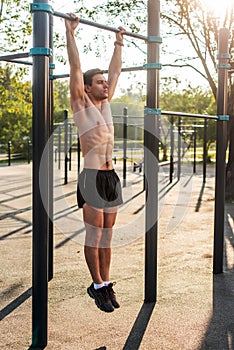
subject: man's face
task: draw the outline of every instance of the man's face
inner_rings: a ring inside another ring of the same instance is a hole
[[[93,98],[98,101],[101,101],[108,98],[108,90],[109,86],[108,83],[105,78],[102,74],[97,74],[93,76],[92,81],[92,85],[90,86],[86,85],[86,92],[91,95],[92,95]]]

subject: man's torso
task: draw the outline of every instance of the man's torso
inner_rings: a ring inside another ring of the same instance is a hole
[[[84,167],[87,168],[96,169],[109,170],[113,168],[112,159],[112,152],[114,144],[114,130],[113,123],[110,106],[109,102],[106,100],[102,102],[100,110],[92,103],[88,97],[86,99],[86,106],[81,109],[76,113],[74,114],[74,118],[75,124],[78,128],[79,136],[81,147],[82,152],[84,159]]]

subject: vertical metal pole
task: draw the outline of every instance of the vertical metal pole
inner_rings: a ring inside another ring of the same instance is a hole
[[[72,125],[73,124],[69,123],[69,146],[70,144],[69,151],[69,171],[71,171],[72,159]]]
[[[127,121],[128,109],[126,106],[123,110],[123,187],[126,187],[126,175],[127,165],[126,167],[127,159]]]
[[[196,121],[194,121],[194,141],[193,139],[194,143],[194,155],[193,168],[193,172],[195,175],[196,171],[196,148],[197,134]]]
[[[40,164],[48,139],[48,120],[49,64],[49,57],[39,53],[33,55],[33,85],[32,89],[33,93],[33,262],[32,301],[32,347],[39,348],[44,348],[47,344],[48,322],[48,213],[48,202],[46,199],[48,192],[48,161],[43,170],[44,177],[41,182],[39,178]],[[44,12],[35,12],[33,15],[33,48],[48,48],[49,40],[49,21],[48,14]],[[49,3],[46,0],[42,1],[36,0],[35,3]],[[41,198],[45,198],[44,204]]]
[[[53,112],[54,108],[53,89],[53,79],[50,79],[49,82],[49,132],[50,139],[49,144],[49,243],[48,278],[49,282],[53,277],[53,247],[54,243],[53,234],[53,150],[54,146],[53,129]],[[53,51],[53,17],[51,14],[49,17],[49,46]],[[53,73],[53,54],[50,58],[50,67],[49,74],[52,75]]]
[[[61,165],[61,125],[59,125],[58,128],[58,168],[60,171]]]
[[[64,169],[64,184],[67,184],[68,182],[68,148],[68,110],[64,110],[64,125],[65,129],[64,134],[64,160],[65,164]]]
[[[203,143],[203,183],[207,182],[206,181],[206,176],[207,160],[207,120],[208,119],[204,118],[204,126]]]
[[[11,141],[8,141],[8,166],[11,166]]]
[[[181,174],[181,117],[178,117],[178,176],[177,174],[178,180],[180,180]]]
[[[27,152],[28,150],[27,154],[28,152],[27,157],[28,155],[27,159],[29,165],[30,163],[30,153],[31,145],[31,141],[28,140],[27,147]]]
[[[158,217],[158,170],[159,143],[158,136],[158,116],[154,115],[146,114],[144,121],[144,152],[146,192],[145,219],[145,303],[156,302],[157,296],[157,245],[158,227],[157,223]],[[147,108],[159,108],[159,71],[154,69],[148,69],[147,74]],[[148,0],[148,36],[155,36],[159,37],[160,31],[160,1],[156,0]],[[159,63],[159,43],[149,41],[148,44],[147,63]]]
[[[173,180],[174,164],[174,119],[175,118],[171,117],[170,126],[170,145],[171,143],[170,152],[170,171],[169,178],[171,184]]]
[[[81,155],[80,157],[81,150],[79,136],[78,134],[77,145],[77,155],[78,167],[77,171],[78,169],[78,177],[80,173],[80,165]]]
[[[215,207],[214,230],[214,243],[213,266],[213,273],[218,274],[223,272],[223,260],[224,238],[224,222],[225,200],[225,176],[226,156],[227,134],[227,121],[220,119],[217,122],[216,160],[216,172],[215,195]],[[218,80],[217,103],[217,112],[218,116],[226,115],[227,113],[228,80],[228,69],[227,65],[228,61],[227,55],[229,51],[228,44],[230,34],[228,28],[223,28],[219,30],[218,56],[219,60],[218,71]]]

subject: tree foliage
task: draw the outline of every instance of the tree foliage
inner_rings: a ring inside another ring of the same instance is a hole
[[[31,37],[32,28],[31,21],[31,16],[29,10],[29,2],[26,0],[5,0],[1,2],[0,23],[0,34],[1,38],[0,47],[0,52],[22,52],[28,47]]]
[[[14,73],[10,65],[7,65],[5,69],[0,68],[0,139],[0,144],[6,147],[9,140],[13,145],[12,152],[23,152],[29,139],[31,139],[32,111],[31,82],[22,82],[18,73]]]
[[[187,39],[193,49],[194,56],[181,58],[174,63],[175,66],[189,66],[195,70],[202,77],[207,81],[215,98],[217,94],[217,63],[218,33],[220,27],[227,27],[230,31],[230,38],[229,53],[231,54],[233,49],[234,39],[233,22],[234,24],[234,4],[231,2],[223,17],[220,18],[207,8],[205,1],[197,0],[165,0],[165,6],[161,16],[169,25],[170,34],[174,33],[177,37],[180,36],[183,40]],[[230,199],[234,199],[234,81],[230,73],[229,78],[228,111],[230,118],[228,129],[229,154],[227,168],[226,197]]]

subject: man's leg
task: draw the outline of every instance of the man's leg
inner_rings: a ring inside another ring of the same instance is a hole
[[[117,212],[117,208],[112,208],[108,209],[104,209],[104,219],[102,235],[100,242],[99,249],[100,274],[102,278],[103,281],[110,281],[110,274],[111,252],[111,244],[113,227],[115,223]]]
[[[116,295],[113,289],[113,283],[110,282],[110,274],[111,252],[111,245],[112,233],[113,227],[115,223],[117,212],[117,206],[116,208],[112,208],[104,211],[104,226],[102,236],[100,243],[99,255],[100,259],[100,273],[103,280],[104,281],[107,288],[108,295],[112,304],[114,308],[118,308],[121,306],[120,305],[116,298]]]
[[[85,203],[83,207],[83,215],[86,231],[85,245],[84,250],[86,262],[88,266],[93,282],[99,284],[103,282],[100,272],[99,257],[99,246],[102,235],[102,228],[104,223],[103,212],[104,211],[96,209],[91,207]]]
[[[94,299],[97,307],[106,312],[113,312],[114,308],[110,299],[108,291],[106,286],[104,286],[102,277],[100,271],[100,265],[99,248],[102,235],[102,231],[104,222],[103,210],[99,210],[91,207],[86,204],[83,207],[83,213],[86,230],[86,235],[84,251],[86,260],[93,282],[90,287],[88,287],[87,291],[90,297]]]

